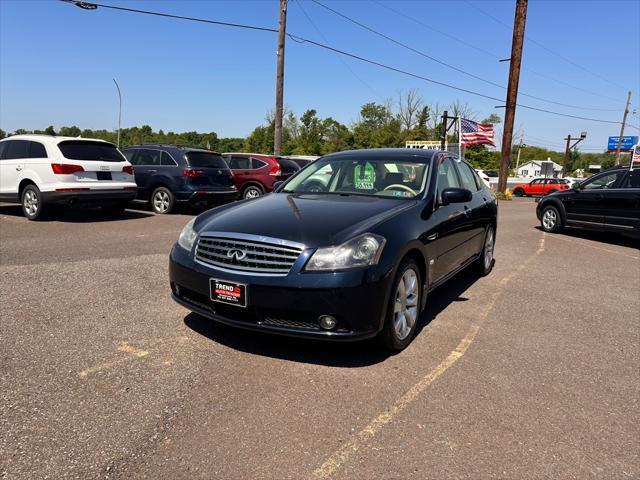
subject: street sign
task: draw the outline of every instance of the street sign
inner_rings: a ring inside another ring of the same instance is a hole
[[[631,151],[634,145],[638,143],[638,136],[622,136],[621,151]],[[612,151],[616,151],[618,146],[619,136],[610,136],[608,140],[608,146],[607,150]]]
[[[632,155],[631,167],[633,167],[635,163],[636,163],[640,164],[640,144],[636,144],[633,148]]]

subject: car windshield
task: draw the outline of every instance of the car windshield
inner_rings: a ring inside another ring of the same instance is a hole
[[[419,195],[425,188],[428,169],[427,163],[408,160],[377,158],[328,157],[319,160],[310,165],[289,181],[281,191],[285,193],[310,193],[378,196],[398,198],[413,198]]]
[[[188,163],[191,167],[202,168],[211,168],[228,169],[228,165],[224,161],[221,155],[216,153],[200,152],[190,152],[186,155]]]
[[[77,160],[95,161],[118,162],[124,162],[126,159],[113,144],[105,142],[77,140],[59,142],[58,146],[64,157],[68,159]]]

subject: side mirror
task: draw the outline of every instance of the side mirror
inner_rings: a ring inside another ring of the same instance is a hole
[[[470,202],[472,199],[472,193],[470,190],[463,188],[447,188],[442,191],[441,196],[442,204],[445,205],[453,203],[461,203]]]
[[[273,192],[276,193],[277,193],[284,183],[284,181],[276,181],[273,185]]]
[[[579,182],[574,182],[571,187],[572,189],[577,191],[581,190],[581,186]]]

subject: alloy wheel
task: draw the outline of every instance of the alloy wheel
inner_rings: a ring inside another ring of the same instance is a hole
[[[249,199],[257,198],[261,196],[261,192],[255,187],[249,187],[246,191],[244,197],[244,198]]]
[[[159,191],[155,193],[153,200],[154,209],[159,213],[165,213],[168,211],[170,203],[170,198],[168,193],[164,191]]]
[[[549,208],[543,214],[542,222],[545,229],[548,230],[552,230],[555,228],[557,221],[557,215],[554,210]]]
[[[25,210],[29,216],[33,216],[37,213],[38,209],[38,198],[36,194],[33,190],[27,190],[24,195],[23,201],[23,205]]]
[[[417,320],[418,314],[419,283],[417,274],[412,268],[408,268],[404,273],[398,284],[396,291],[393,315],[393,325],[396,335],[399,340],[403,340],[410,335]]]
[[[494,233],[493,228],[490,228],[487,234],[485,242],[484,259],[484,265],[485,271],[489,269],[493,260],[494,246]]]

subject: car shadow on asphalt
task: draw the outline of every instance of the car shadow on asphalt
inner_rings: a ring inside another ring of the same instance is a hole
[[[102,212],[98,209],[65,208],[57,209],[50,212],[44,212],[43,217],[37,222],[49,222],[53,221],[69,223],[90,223],[129,220],[139,219],[154,216],[154,214],[140,211],[127,209],[124,213],[116,215],[110,215]],[[25,218],[20,205],[2,205],[0,208],[0,215],[2,215]]]
[[[625,247],[640,249],[640,237],[635,237],[621,233],[586,230],[575,228],[565,228],[560,232],[553,235],[562,235],[574,238],[579,238]],[[544,230],[539,226],[534,227],[542,232]]]
[[[393,354],[385,350],[373,339],[354,342],[335,342],[289,337],[234,328],[216,322],[191,312],[184,319],[185,325],[197,333],[225,346],[248,353],[297,362],[322,365],[332,367],[353,368],[369,366],[382,362]],[[450,304],[457,301],[465,301],[470,300],[461,295],[479,279],[478,275],[468,269],[429,294],[427,307],[420,317],[416,337]]]

